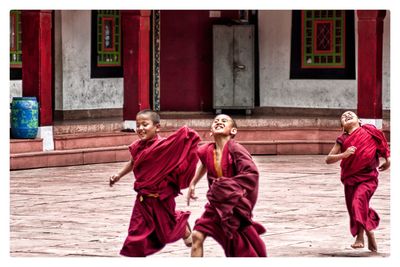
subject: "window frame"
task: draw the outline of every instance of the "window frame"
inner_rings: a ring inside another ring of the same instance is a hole
[[[121,14],[119,17],[119,65],[113,64],[98,64],[98,58],[101,54],[98,52],[99,42],[98,40],[99,36],[98,31],[99,27],[98,22],[98,18],[99,12],[96,10],[92,10],[91,19],[91,78],[123,78],[123,56],[122,29]],[[115,30],[116,24],[113,16],[102,15],[102,21],[111,20],[113,25],[112,30],[112,39],[113,47],[104,49],[105,52],[115,52],[117,47],[116,36]],[[105,28],[103,26],[101,36],[103,36]],[[105,48],[102,40],[101,45],[101,49]]]
[[[343,21],[344,29],[342,29],[343,41],[344,43],[341,47],[343,55],[343,60],[342,64],[321,65],[307,66],[304,65],[304,50],[302,45],[304,29],[303,18],[302,10],[292,10],[292,17],[291,48],[290,71],[290,79],[356,79],[355,64],[355,39],[354,16],[354,10],[345,10]],[[316,36],[314,36],[312,42],[316,42]],[[314,21],[322,21],[325,19],[322,18]],[[333,44],[333,51],[335,51],[335,44]],[[333,31],[336,29],[333,25]],[[316,48],[313,44],[313,50]],[[333,32],[333,39],[335,36]]]

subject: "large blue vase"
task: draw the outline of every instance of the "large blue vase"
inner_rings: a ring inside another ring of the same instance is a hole
[[[36,138],[38,130],[38,103],[35,97],[13,97],[11,105],[11,137],[16,138]]]

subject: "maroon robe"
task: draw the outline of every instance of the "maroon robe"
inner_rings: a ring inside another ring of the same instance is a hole
[[[182,127],[176,132],[167,138],[161,138],[157,136],[151,140],[145,141],[137,140],[129,146],[133,161],[133,170],[135,178],[134,189],[137,193],[128,231],[128,235],[120,252],[121,255],[135,257],[140,257],[152,254],[160,250],[167,244],[175,241],[183,237],[186,227],[190,212],[175,211],[175,197],[180,193],[180,189],[187,188],[195,172],[196,165],[198,160],[197,153],[197,146],[200,139],[196,132],[186,127]]]
[[[207,177],[209,185],[207,196],[209,202],[205,206],[205,211],[200,218],[196,220],[194,229],[214,238],[223,248],[226,256],[231,257],[266,257],[266,247],[259,235],[266,231],[262,225],[252,220],[252,211],[256,202],[258,194],[258,184],[259,174],[256,166],[247,150],[242,146],[233,140],[229,140],[223,149],[221,161],[222,176],[218,177],[214,162],[214,153],[215,143],[206,144],[199,148],[198,155],[203,164],[207,169]]]
[[[341,180],[344,185],[346,204],[350,219],[350,230],[352,235],[356,236],[360,226],[369,231],[377,228],[379,224],[380,219],[376,211],[369,207],[369,202],[378,185],[378,175],[379,157],[386,158],[390,156],[390,151],[385,137],[381,131],[375,128],[375,126],[366,124],[358,128],[349,135],[345,133],[337,138],[337,143],[341,145],[341,152],[346,151],[348,147],[353,146],[357,148],[355,153],[347,158],[341,160]]]

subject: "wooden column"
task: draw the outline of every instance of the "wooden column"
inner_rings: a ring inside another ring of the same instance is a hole
[[[39,126],[47,126],[52,125],[53,121],[52,112],[52,38],[51,34],[52,24],[52,11],[36,10],[34,11],[26,10],[21,12],[22,36],[22,92],[23,96],[29,96],[36,97],[39,103]]]
[[[150,60],[150,17],[151,11],[133,11],[121,10],[122,24],[123,52],[124,84],[124,93],[123,116],[124,121],[134,121],[137,112],[143,109],[150,108],[149,96]]]
[[[383,20],[386,14],[386,10],[357,10],[358,24],[358,73],[357,77],[358,89],[358,101],[357,108],[358,116],[365,121],[375,124],[378,128],[382,128],[382,57],[383,53],[382,49],[383,45]]]

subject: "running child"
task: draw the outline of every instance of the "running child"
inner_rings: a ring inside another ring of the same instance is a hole
[[[338,137],[335,144],[326,158],[326,163],[331,164],[341,160],[341,181],[344,185],[346,204],[350,219],[350,231],[356,241],[350,246],[355,249],[364,248],[364,233],[366,234],[368,242],[368,249],[374,253],[378,250],[373,230],[378,227],[380,219],[376,211],[371,208],[369,204],[370,200],[378,186],[378,179],[379,171],[384,171],[390,167],[390,151],[384,134],[374,126],[369,124],[362,125],[355,112],[347,111],[341,115],[341,124],[343,128],[343,134]],[[384,162],[379,166],[379,158],[384,158]]]
[[[197,148],[200,138],[196,132],[185,126],[166,138],[161,138],[158,134],[160,130],[160,116],[152,110],[142,110],[137,114],[136,119],[138,140],[132,143],[129,147],[131,158],[121,170],[109,178],[109,183],[111,187],[124,176],[133,170],[135,179],[134,188],[137,194],[132,213],[127,237],[120,252],[121,255],[133,257],[143,257],[155,253],[160,250],[167,244],[182,238],[187,246],[191,246],[191,232],[188,222],[190,211],[175,211],[175,197],[179,194],[181,189],[187,188],[195,172],[197,161]]]
[[[245,148],[233,140],[237,132],[237,125],[230,116],[222,114],[215,117],[211,127],[211,133],[215,141],[200,147],[198,153],[201,162],[189,187],[187,198],[188,206],[191,199],[196,199],[195,186],[203,175],[207,173],[209,189],[207,193],[208,202],[205,206],[205,211],[195,223],[194,230],[192,234],[193,242],[191,253],[191,257],[203,257],[203,243],[207,236],[214,238],[223,248],[226,256],[231,257],[266,257],[266,246],[260,237],[266,230],[262,225],[252,220],[252,212],[258,196],[259,174],[256,166],[251,156]]]

